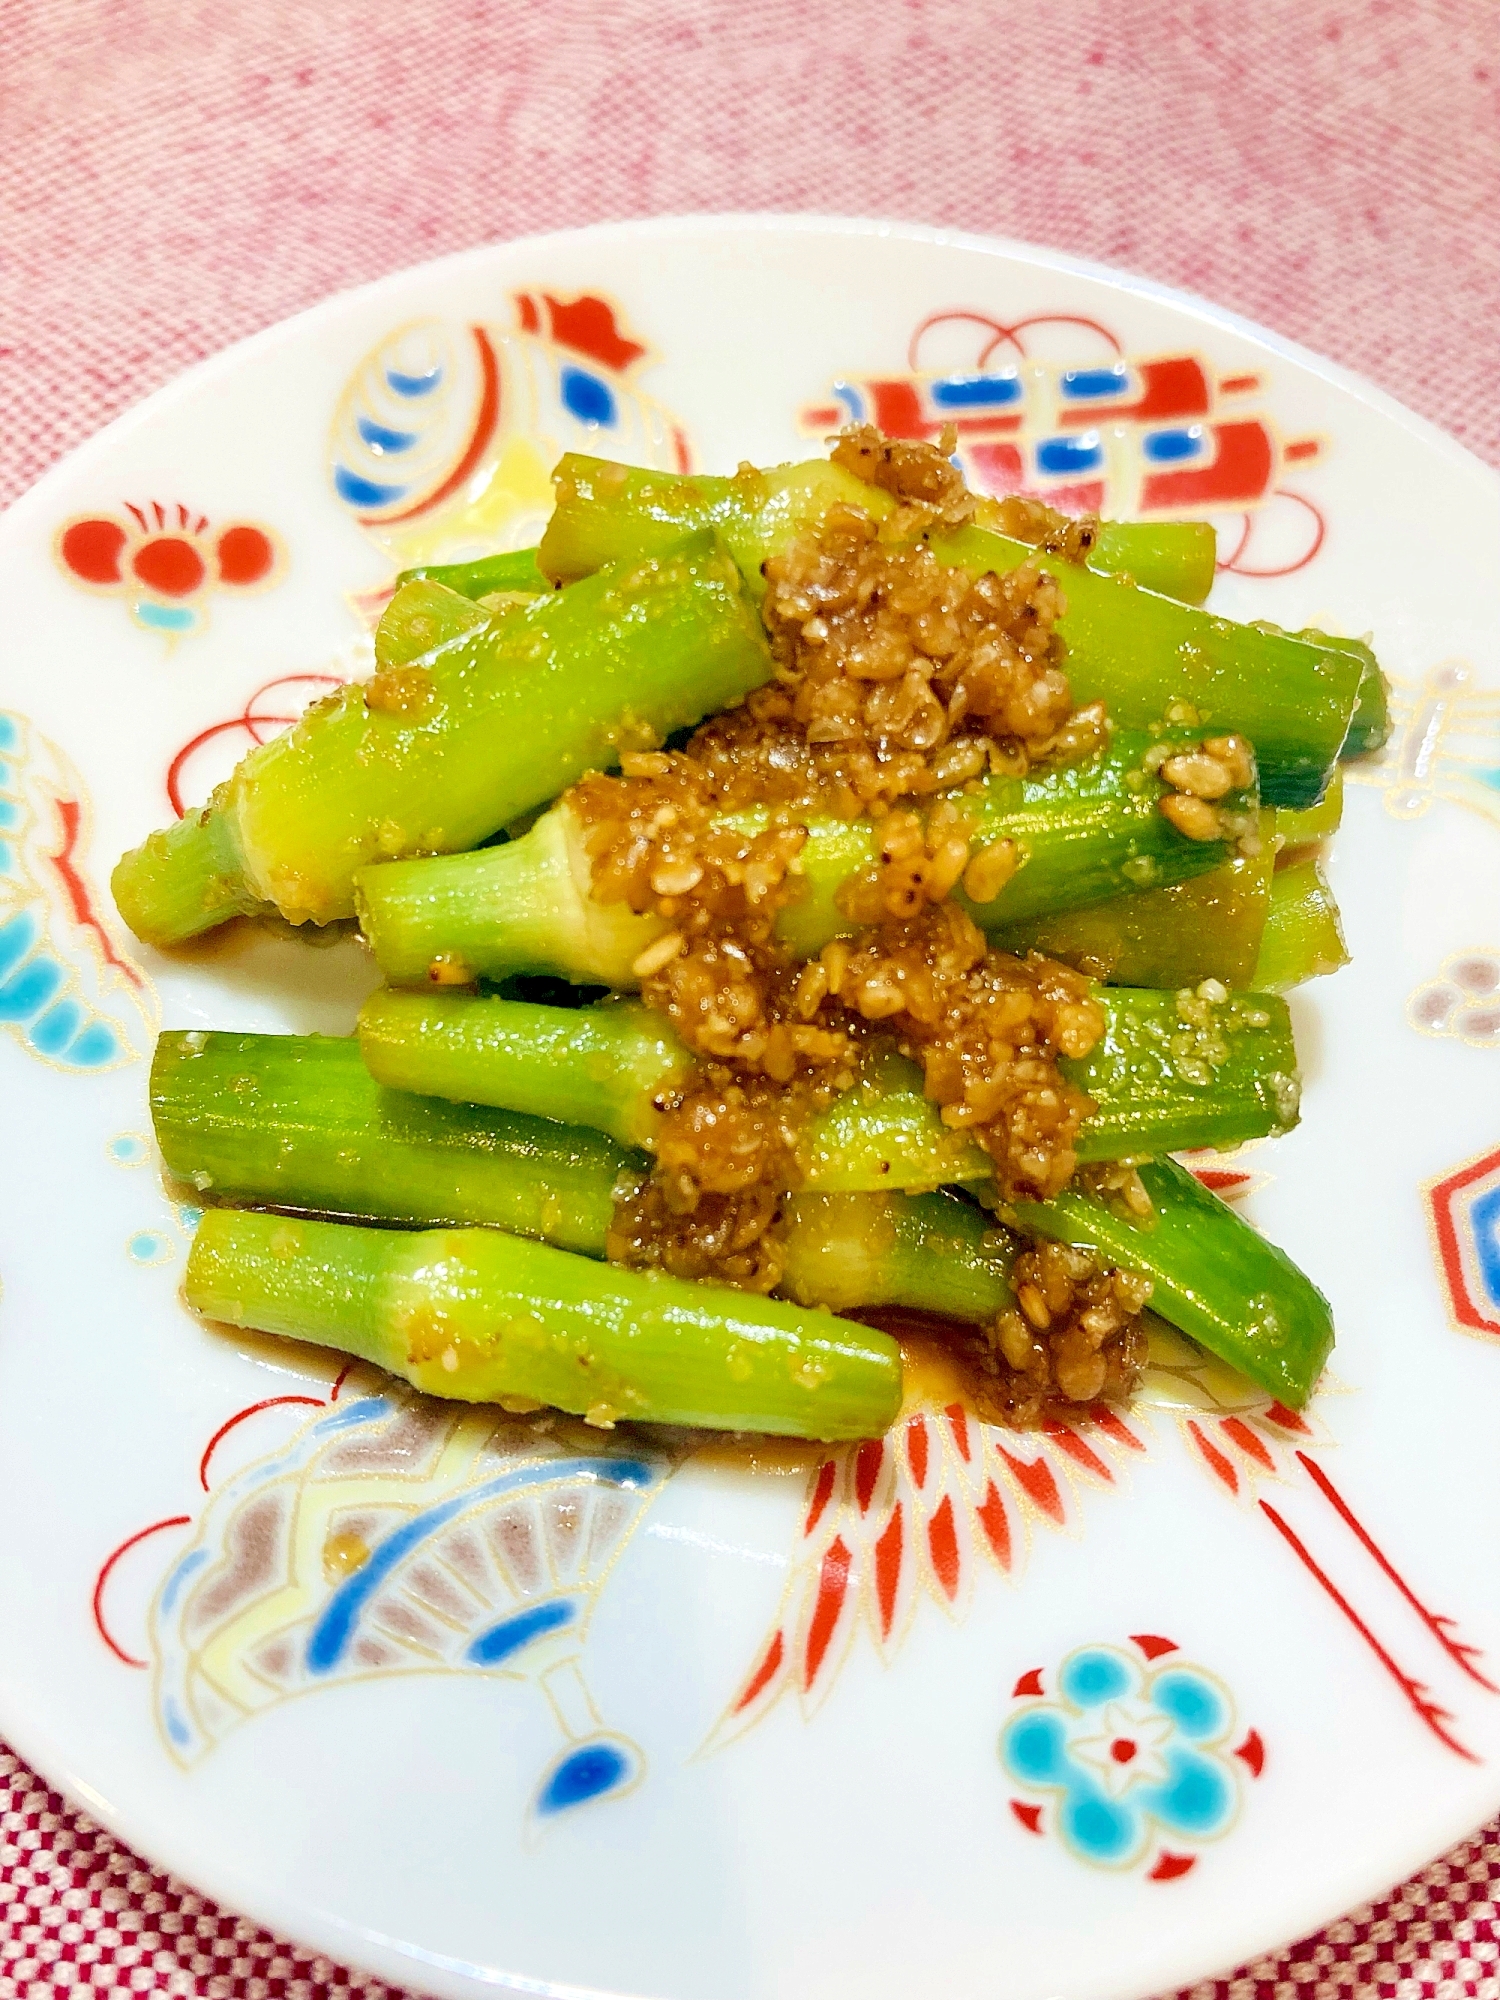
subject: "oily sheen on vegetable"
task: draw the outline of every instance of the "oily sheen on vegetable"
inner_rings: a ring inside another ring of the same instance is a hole
[[[976,1412],[1020,1426],[1128,1396],[1147,1360],[1154,1315],[1292,1407],[1311,1395],[1334,1339],[1330,1308],[1310,1280],[1172,1156],[1286,1132],[1301,1113],[1287,991],[1347,958],[1319,847],[1339,823],[1340,761],[1385,740],[1385,681],[1363,643],[1233,623],[1208,609],[1215,539],[1205,523],[1071,520],[1034,501],[969,495],[942,447],[847,431],[827,459],[719,476],[667,475],[570,455],[556,469],[557,507],[539,546],[404,572],[375,634],[376,670],[252,753],[206,805],[122,858],[114,892],[136,935],[166,945],[266,913],[305,927],[356,919],[385,983],[342,1037],[164,1032],[151,1075],[152,1114],[165,1166],[204,1202],[185,1293],[204,1317],[339,1347],[440,1396],[585,1416],[831,1439],[878,1435],[901,1407],[900,1343],[861,1317],[916,1313],[947,1337]]]

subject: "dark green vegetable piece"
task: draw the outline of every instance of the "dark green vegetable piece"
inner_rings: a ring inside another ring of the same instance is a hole
[[[844,1312],[887,1306],[914,1309],[981,1323],[993,1320],[1015,1303],[1008,1275],[1017,1247],[1009,1233],[971,1202],[949,1192],[823,1194],[802,1191],[787,1198],[786,1256],[781,1291],[798,1302]]]
[[[367,1076],[353,1041],[327,1038],[189,1032],[162,1036],[153,1070],[152,1105],[158,1140],[170,1170],[209,1199],[421,1224],[488,1223],[596,1257],[602,1256],[615,1192],[633,1185],[649,1162],[594,1132],[508,1113],[382,1090]],[[1014,1303],[1008,1278],[1016,1243],[992,1216],[952,1193],[802,1192],[787,1197],[783,1291],[796,1302],[848,1313],[885,1305],[910,1308],[990,1322]],[[1152,1302],[1164,1317],[1200,1333],[1206,1324],[1198,1293],[1166,1285]],[[1224,1232],[1228,1266],[1237,1272],[1244,1255],[1243,1224],[1217,1204],[1203,1224]],[[1147,1257],[1138,1235],[1099,1237],[1109,1256]],[[1097,1202],[1073,1190],[1067,1212],[1088,1219]],[[1175,1185],[1155,1182],[1159,1211],[1172,1208]],[[1118,1225],[1107,1212],[1093,1220],[1096,1233]],[[920,1121],[924,1104],[917,1089],[910,1098]]]
[[[596,1131],[473,1105],[385,1090],[371,1079],[353,1038],[174,1031],[160,1036],[152,1071],[151,1102],[157,1141],[169,1171],[208,1199],[351,1220],[385,1220],[425,1226],[485,1224],[603,1258],[615,1195],[633,1190],[651,1163]],[[978,1320],[991,1318],[1013,1303],[1006,1277],[1014,1245],[990,1215],[948,1194],[799,1194],[788,1197],[785,1219],[785,1295],[834,1310],[896,1304]]]
[[[1274,857],[1272,841],[1263,830],[1258,854],[1233,856],[1211,871],[1188,880],[1076,909],[1041,915],[1022,922],[1003,924],[990,935],[998,948],[1020,955],[1033,950],[1070,965],[1096,979],[1124,986],[1180,990],[1214,980],[1232,988],[1264,987],[1255,971],[1270,907]],[[1272,814],[1261,815],[1268,830]]]
[[[1273,815],[1273,829],[1283,851],[1316,842],[1334,833],[1341,824],[1345,791],[1343,774],[1341,770],[1334,775],[1322,799],[1315,806],[1299,811],[1279,808]]]
[[[1356,705],[1341,754],[1345,760],[1380,749],[1388,741],[1391,729],[1388,683],[1370,646],[1365,641],[1332,637],[1308,630],[1293,636],[1343,652],[1358,663],[1360,672]]]
[[[416,665],[434,653],[444,653],[451,645],[484,631],[492,622],[493,612],[432,579],[423,577],[400,585],[387,603],[377,623],[373,646],[377,671]]]
[[[1067,608],[1056,629],[1067,643],[1067,671],[1075,703],[1103,700],[1117,727],[1147,727],[1163,718],[1188,723],[1211,734],[1239,733],[1254,744],[1265,804],[1305,808],[1323,795],[1348,737],[1367,663],[1348,643],[1240,624],[1050,557],[1044,565],[1062,586]],[[1033,555],[1026,545],[972,526],[932,545],[942,559],[976,571],[1012,569]]]
[[[633,1184],[649,1163],[590,1127],[543,1121],[505,1111],[385,1090],[372,1080],[353,1037],[246,1035],[192,1030],[161,1034],[151,1070],[150,1099],[157,1142],[168,1170],[206,1197],[345,1217],[422,1225],[485,1223],[597,1257],[603,1254],[615,1189]]]
[[[1005,1210],[1023,1230],[1093,1250],[1106,1262],[1147,1274],[1153,1281],[1152,1309],[1291,1408],[1300,1408],[1310,1396],[1334,1343],[1330,1304],[1283,1251],[1270,1244],[1177,1162],[1159,1159],[1138,1169],[1155,1209],[1149,1222],[1131,1220],[1071,1189],[1044,1203],[1018,1203]]]
[[[498,593],[525,592],[535,595],[550,592],[554,586],[537,565],[537,549],[499,553],[461,563],[420,565],[401,572],[396,581],[398,588],[412,581],[430,580],[472,601]]]
[[[389,1088],[517,1111],[535,1117],[590,1125],[625,1146],[650,1146],[661,1122],[658,1102],[688,1075],[693,1059],[662,1018],[636,1002],[620,1002],[575,1009],[491,997],[382,990],[372,995],[359,1014],[360,1051],[372,1075]]]
[[[1096,990],[1106,1015],[1106,1032],[1088,1059],[1061,1061],[1062,1073],[1094,1100],[1096,1110],[1078,1132],[1075,1149],[1080,1162],[1109,1161],[1204,1147],[1228,1148],[1248,1138],[1284,1132],[1297,1124],[1301,1088],[1286,1002],[1269,994],[1236,995],[1210,986],[1215,998],[1120,987]],[[994,1167],[977,1143],[942,1123],[938,1108],[925,1094],[918,1066],[893,1054],[870,1063],[859,1083],[811,1121],[801,1140],[800,1156],[808,1185],[827,1191],[986,1182]]]
[[[1167,520],[1159,521],[1100,521],[1097,537],[1086,558],[1088,568],[1125,577],[1142,587],[1193,605],[1201,605],[1209,595],[1216,575],[1216,533],[1211,523],[1194,520]],[[983,502],[978,518],[984,526]]]
[[[1056,628],[1067,643],[1067,670],[1077,704],[1103,698],[1117,727],[1150,727],[1185,703],[1212,733],[1242,733],[1256,746],[1265,803],[1302,808],[1319,798],[1345,746],[1361,694],[1372,703],[1380,690],[1371,655],[1356,642],[1237,624],[1140,585],[1047,555],[1025,542],[972,525],[931,543],[940,558],[974,571],[1007,571],[1034,560],[1060,581],[1068,609]],[[602,461],[565,458],[557,468],[557,507],[539,551],[540,566],[553,577],[579,576],[626,550],[643,549],[686,523],[713,522],[756,590],[763,560],[842,500],[883,518],[893,507],[891,496],[826,461],[754,471],[716,482],[640,473]]]
[[[1065,1075],[1093,1098],[1097,1107],[1080,1132],[1076,1151],[1081,1160],[1099,1160],[1213,1147],[1224,1149],[1248,1139],[1291,1129],[1299,1120],[1300,1084],[1290,1022],[1284,1001],[1267,993],[1231,993],[1212,981],[1193,992],[1111,988],[1098,991],[1106,1013],[1105,1033],[1087,1059],[1060,1063]]]
[[[1280,993],[1337,970],[1349,962],[1337,905],[1317,857],[1311,854],[1277,869],[1274,877],[1269,914],[1254,981],[1261,991]]]
[[[385,990],[370,997],[360,1015],[360,1045],[373,1075],[390,1088],[426,1093],[591,1125],[627,1145],[652,1145],[663,1099],[690,1069],[689,1053],[647,1008],[625,1002],[575,1010],[495,998]],[[1107,1031],[1089,1058],[1060,1065],[1098,1107],[1078,1136],[1080,1159],[1112,1159],[1210,1145],[1225,1147],[1296,1124],[1299,1089],[1286,1003],[1270,995],[1204,995],[1099,988]],[[992,1162],[972,1140],[944,1125],[915,1065],[893,1055],[871,1061],[860,1083],[812,1121],[802,1140],[802,1161],[808,1185],[828,1192],[927,1187],[988,1177]]]

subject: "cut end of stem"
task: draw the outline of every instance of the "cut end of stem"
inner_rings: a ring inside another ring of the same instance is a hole
[[[121,916],[140,941],[160,947],[180,943],[205,932],[235,916],[251,912],[262,906],[245,880],[230,818],[209,806],[190,813],[172,827],[151,834],[145,842],[122,857],[113,874],[111,887]]]

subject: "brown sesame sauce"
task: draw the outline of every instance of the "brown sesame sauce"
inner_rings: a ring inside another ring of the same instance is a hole
[[[894,1049],[922,1065],[926,1097],[991,1155],[1001,1197],[1039,1199],[1059,1192],[1075,1172],[1074,1138],[1092,1103],[1062,1076],[1058,1058],[1087,1056],[1103,1032],[1104,1017],[1083,976],[1035,954],[1024,960],[996,951],[949,894],[962,881],[978,902],[992,899],[1017,864],[1009,841],[975,849],[959,788],[988,772],[1023,774],[1039,763],[1090,756],[1108,740],[1102,707],[1074,712],[1054,623],[1065,606],[1055,581],[1036,565],[978,577],[941,564],[919,537],[934,526],[961,526],[973,502],[939,447],[887,441],[867,429],[842,438],[833,456],[899,503],[883,520],[842,503],[765,565],[764,617],[776,665],[775,682],[702,726],[683,750],[626,752],[619,776],[588,775],[567,794],[590,861],[592,897],[658,917],[667,927],[634,962],[642,993],[699,1060],[682,1088],[664,1101],[652,1176],[617,1203],[607,1248],[611,1260],[770,1292],[782,1278],[782,1196],[798,1182],[797,1139],[808,1118],[856,1083],[865,1058]],[[986,1399],[999,1421],[1030,1423],[1054,1403],[1125,1393],[1140,1346],[1127,1282],[1056,1246],[1042,1246],[1034,1290],[1048,1317],[984,1333]],[[777,918],[804,890],[798,867],[812,815],[874,823],[876,860],[842,889],[839,908],[854,931],[799,965],[777,934]],[[922,818],[905,801],[933,802]]]
[[[1150,1282],[1131,1273],[1103,1270],[1084,1252],[1059,1244],[1037,1243],[1016,1258],[1017,1281],[1025,1285],[1031,1310],[1046,1319],[1041,1325],[1019,1312],[1006,1313],[991,1327],[901,1308],[874,1308],[844,1315],[893,1335],[901,1346],[907,1405],[958,1404],[984,1422],[1020,1429],[1040,1427],[1098,1404],[1129,1399],[1146,1361],[1147,1339],[1140,1315],[1150,1291]]]
[[[404,717],[419,716],[432,706],[435,695],[435,685],[430,670],[419,662],[388,666],[377,671],[363,686],[364,704],[369,711],[395,714]]]

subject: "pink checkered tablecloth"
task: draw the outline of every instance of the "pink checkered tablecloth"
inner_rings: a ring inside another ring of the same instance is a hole
[[[651,212],[746,208],[892,215],[1045,242],[1195,290],[1359,369],[1500,465],[1500,7],[1488,0],[1076,0],[1048,9],[995,0],[470,0],[426,8],[397,0],[0,0],[0,502],[14,497],[69,448],[190,362],[335,290],[450,249],[525,232]],[[204,1997],[383,1994],[383,1989],[267,1935],[151,1869],[75,1813],[14,1758],[0,1752],[0,2000],[81,1986]],[[1387,1898],[1288,1951],[1194,1990],[1198,2000],[1500,1996],[1500,1827],[1490,1828]]]

